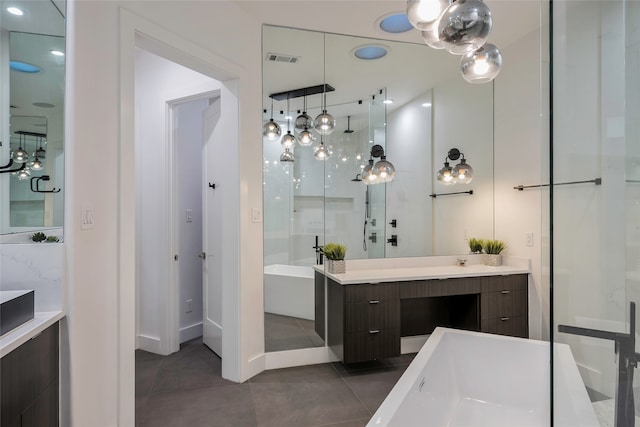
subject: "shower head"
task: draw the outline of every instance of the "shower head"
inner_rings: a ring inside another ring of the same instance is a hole
[[[349,134],[354,132],[354,131],[350,129],[350,116],[348,116],[348,124],[347,129],[343,132]]]
[[[358,175],[357,173],[354,179],[351,179],[351,181],[356,182],[360,182],[362,181],[361,176],[362,175],[358,173]]]

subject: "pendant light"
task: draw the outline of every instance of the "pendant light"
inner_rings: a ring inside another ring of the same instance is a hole
[[[31,162],[30,167],[33,170],[42,170],[44,166],[38,155],[41,149],[42,148],[37,148],[35,152],[34,153],[34,157],[35,157],[33,162]],[[41,141],[41,137],[39,137],[39,141]]]
[[[364,168],[362,172],[362,181],[367,185],[369,185],[377,183],[377,179],[378,177],[373,173],[374,161],[372,157]]]
[[[296,131],[301,132],[310,128],[313,126],[313,120],[311,116],[307,114],[307,108],[306,95],[304,95],[303,102],[303,112],[299,115],[297,117],[294,123],[294,127]]]
[[[449,6],[440,19],[438,27],[439,38],[445,48],[449,52],[456,55],[461,55],[478,49],[485,44],[492,27],[492,15],[485,3],[479,0],[457,0]]]
[[[382,155],[380,159],[374,166],[373,170],[373,174],[377,176],[379,182],[390,182],[394,179],[395,173],[395,168],[392,163],[386,160],[386,156]]]
[[[46,157],[46,151],[43,147],[42,144],[43,144],[42,140],[42,136],[39,136],[39,143],[38,148],[34,154],[35,156],[41,159],[45,159]]]
[[[328,159],[330,156],[330,154],[327,148],[324,144],[323,139],[321,134],[320,143],[320,144],[314,148],[314,157],[318,160],[324,161]]]
[[[282,137],[281,142],[282,147],[285,149],[284,153],[280,156],[280,161],[285,162],[293,162],[295,159],[293,154],[291,151],[295,144],[296,139],[291,132],[290,126],[289,103],[289,99],[287,99],[287,133]]]
[[[19,136],[19,148],[13,154],[13,160],[17,163],[24,163],[28,161],[29,157],[28,153],[22,148],[23,140],[23,135],[22,132]]]
[[[475,51],[468,53],[461,58],[460,67],[463,78],[468,82],[474,84],[478,84],[490,82],[499,74],[502,64],[502,55],[496,46],[490,43],[487,43]]]
[[[281,133],[281,129],[279,125],[273,119],[273,98],[271,98],[271,117],[269,121],[264,124],[263,129],[263,136],[269,140],[274,141],[280,137]]]
[[[28,168],[23,168],[16,172],[19,181],[20,180],[26,180],[30,177],[31,173]]]
[[[437,22],[443,13],[449,6],[451,2],[450,0],[408,0],[406,13],[409,21],[416,29],[423,31],[431,27],[435,21],[437,28]]]
[[[323,109],[321,114],[316,117],[313,123],[314,129],[321,135],[328,135],[332,133],[335,129],[336,125],[336,121],[334,117],[327,112],[326,91],[326,61],[323,61]],[[323,36],[323,48],[324,56],[326,59],[326,33]]]

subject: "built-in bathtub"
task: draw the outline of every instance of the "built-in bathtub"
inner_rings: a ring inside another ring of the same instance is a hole
[[[414,426],[485,427],[536,427],[550,425],[550,358],[548,342],[437,327],[366,426],[389,426],[410,427]],[[598,422],[569,347],[564,344],[554,344],[554,426],[598,427]]]
[[[284,265],[280,264],[275,264],[264,267],[264,300],[265,312],[311,320],[315,320],[314,299],[314,271],[312,267]]]

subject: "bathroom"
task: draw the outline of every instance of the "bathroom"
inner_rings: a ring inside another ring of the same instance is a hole
[[[554,188],[554,233],[551,241],[548,188],[514,191],[513,186],[549,183],[548,98],[547,56],[548,28],[544,26],[546,11],[534,6],[535,17],[544,23],[536,35],[504,44],[505,67],[494,87],[495,128],[494,133],[491,232],[479,231],[508,241],[508,254],[531,259],[530,338],[555,339],[570,343],[586,384],[610,396],[615,381],[613,348],[588,338],[563,336],[549,326],[553,322],[603,329],[624,328],[628,304],[637,291],[637,212],[635,186],[623,182],[637,180],[637,141],[629,141],[623,135],[635,135],[636,100],[627,99],[625,104],[605,102],[605,94],[618,97],[638,87],[629,69],[599,75],[595,50],[621,57],[634,46],[630,28],[626,45],[614,31],[609,38],[589,37],[589,45],[573,46],[583,40],[568,38],[555,51],[553,183],[602,179],[602,185],[580,185]],[[120,173],[120,111],[125,111],[117,94],[128,89],[117,68],[101,69],[104,54],[111,65],[121,63],[119,6],[145,18],[135,28],[151,33],[146,20],[171,29],[187,40],[207,40],[198,43],[252,72],[231,68],[245,85],[241,97],[246,144],[257,152],[242,152],[241,174],[249,185],[240,206],[243,243],[240,249],[244,274],[238,274],[240,317],[255,328],[237,327],[239,353],[233,375],[239,382],[260,371],[264,361],[264,332],[261,328],[263,269],[250,266],[262,257],[262,223],[251,222],[248,212],[262,207],[262,153],[255,140],[263,120],[264,101],[246,92],[262,93],[261,55],[262,24],[287,25],[338,34],[352,33],[331,19],[319,19],[308,25],[293,25],[288,16],[322,15],[322,8],[299,4],[287,9],[278,4],[264,17],[247,6],[204,4],[186,13],[190,22],[202,23],[201,27],[174,21],[176,6],[168,4],[156,9],[142,4],[104,3],[93,5],[76,4],[71,7],[68,24],[71,40],[89,40],[86,44],[73,43],[67,90],[70,120],[66,128],[67,185],[74,193],[65,195],[65,304],[70,328],[69,349],[78,363],[71,367],[74,396],[73,416],[79,423],[97,417],[109,425],[118,411],[126,420],[132,389],[126,378],[132,366],[116,349],[120,335],[117,317],[126,325],[135,318],[126,310],[130,277],[118,260],[128,264],[127,222],[118,223],[116,218],[125,215],[130,194],[115,182],[93,173],[91,162],[83,163],[79,159],[100,161],[107,176],[122,176],[124,182],[131,177],[126,166]],[[555,33],[571,35],[582,17],[599,27],[600,3],[579,10],[589,16],[577,14],[570,4],[556,3]],[[464,229],[439,229],[430,241],[463,245]],[[94,206],[96,220],[93,231],[82,231],[80,221],[83,206]],[[404,5],[379,2],[366,15],[378,17],[395,10],[401,10]],[[422,202],[434,204],[457,203],[460,199],[475,200],[480,194],[431,200],[429,187]],[[308,233],[313,240],[300,242],[301,255],[315,263],[313,236],[323,233]],[[496,33],[518,11],[502,11],[495,5]],[[470,156],[456,140],[442,149],[460,148],[479,174],[479,156]],[[362,218],[358,219],[357,242],[349,245],[348,258],[362,247]],[[566,61],[589,61],[588,72],[560,66]],[[361,189],[353,203],[365,203],[363,183],[351,182],[356,173],[342,180]],[[99,373],[89,367],[94,356],[102,365],[115,367]],[[214,39],[232,35],[233,45],[222,48]],[[429,163],[441,167],[445,156],[433,152]],[[636,12],[631,1],[615,20]],[[554,314],[550,313],[550,282],[553,281]],[[122,382],[116,383],[118,361],[121,357]],[[95,75],[105,82],[104,87],[94,87]],[[125,332],[121,348],[127,348],[131,341]],[[601,92],[583,91],[582,87],[599,87]],[[527,246],[527,233],[533,233],[533,246]],[[94,141],[99,133],[100,146],[80,142]],[[630,52],[625,67],[635,66]],[[102,23],[95,22],[96,14],[106,17]],[[94,392],[94,384],[108,384]],[[347,126],[343,121],[338,131],[343,133]],[[598,43],[613,43],[608,50]],[[387,215],[383,224],[390,222],[394,215]],[[371,87],[369,96],[382,87]],[[96,106],[95,96],[104,100]],[[401,244],[389,250],[407,248]]]

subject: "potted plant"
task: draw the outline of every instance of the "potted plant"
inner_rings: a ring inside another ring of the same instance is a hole
[[[485,265],[494,266],[498,266],[502,264],[502,258],[501,253],[507,246],[505,242],[500,240],[493,239],[489,239],[484,241],[483,245],[483,249],[486,255],[485,261]]]
[[[36,232],[31,236],[31,240],[34,242],[41,242],[46,240],[46,235],[42,232]]]
[[[471,254],[477,254],[482,253],[484,240],[475,238],[469,238],[468,242]]]
[[[342,244],[336,243],[327,243],[322,247],[322,252],[327,259],[327,269],[329,273],[336,274],[341,274],[346,272],[346,263],[344,259],[346,252],[346,246]]]

